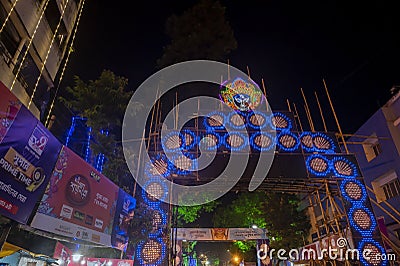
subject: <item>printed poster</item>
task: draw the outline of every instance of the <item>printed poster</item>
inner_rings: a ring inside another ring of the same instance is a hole
[[[37,212],[32,222],[31,226],[42,230],[51,232],[69,237],[90,241],[108,246],[112,246],[111,237],[118,196],[119,188],[111,181],[100,173],[67,147],[63,146],[61,152],[50,180],[50,183],[43,197]]]
[[[15,102],[10,101],[6,113],[1,113],[2,119],[2,125],[0,129],[2,135],[0,143],[0,214],[23,224],[27,223],[37,202],[43,194],[48,182],[57,159],[61,146],[57,139],[35,118],[25,106],[14,105]],[[9,96],[9,90],[5,91],[1,87],[1,100],[0,111],[5,110],[4,99],[8,101],[14,97]]]
[[[112,239],[112,246],[118,249],[122,250],[126,250],[129,238],[128,233],[128,227],[134,215],[134,209],[136,206],[136,200],[120,188],[119,191],[117,205],[116,213],[114,217],[114,222],[112,236],[111,241]]]

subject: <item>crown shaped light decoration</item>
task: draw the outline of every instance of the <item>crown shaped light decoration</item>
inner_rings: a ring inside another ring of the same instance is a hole
[[[250,80],[247,82],[241,78],[235,78],[232,82],[226,81],[221,85],[220,96],[221,100],[227,104],[227,105],[236,110],[245,112],[246,111],[254,110],[262,101],[262,93],[257,84]]]

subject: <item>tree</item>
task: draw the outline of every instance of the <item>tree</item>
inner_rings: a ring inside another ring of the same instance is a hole
[[[198,59],[221,60],[237,47],[237,43],[234,37],[233,31],[225,18],[225,8],[218,1],[208,0],[201,0],[200,2],[179,16],[175,15],[168,18],[166,25],[166,34],[171,38],[171,43],[164,48],[164,53],[157,63],[159,67],[164,67],[176,63],[184,61]]]
[[[310,229],[310,223],[304,210],[299,210],[300,201],[296,195],[276,192],[272,193],[258,192],[249,192],[245,193],[240,193],[237,199],[227,206],[221,206],[215,211],[216,215],[214,218],[214,226],[219,227],[249,227],[256,224],[259,228],[264,228],[268,230],[268,235],[271,241],[271,247],[277,250],[283,248],[288,250],[292,248],[297,248],[304,245],[303,236]],[[255,242],[247,241],[238,241],[234,243],[237,249],[244,253],[248,252],[255,248]]]
[[[157,61],[157,65],[161,68],[172,64],[184,61],[197,59],[222,60],[233,50],[238,46],[234,36],[233,31],[225,17],[225,9],[219,1],[209,0],[202,0],[181,15],[173,15],[168,18],[166,24],[166,33],[171,41],[164,49],[162,57]],[[209,204],[187,207],[178,207],[178,222],[180,226],[194,222],[199,218],[202,213],[208,213],[213,211],[219,203],[215,202],[210,202]],[[191,90],[198,90],[199,88],[194,86],[199,84],[191,84]],[[173,102],[172,98],[164,102]],[[200,88],[202,88],[205,84],[200,84]]]

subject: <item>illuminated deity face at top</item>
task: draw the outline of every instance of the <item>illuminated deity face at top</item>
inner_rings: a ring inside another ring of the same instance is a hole
[[[247,111],[249,110],[250,100],[250,96],[246,94],[245,94],[240,93],[233,96],[234,102],[237,107],[240,111]]]

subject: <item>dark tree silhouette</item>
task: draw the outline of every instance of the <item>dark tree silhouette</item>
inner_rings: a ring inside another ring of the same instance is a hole
[[[170,37],[171,41],[164,49],[164,53],[157,63],[160,68],[176,63],[189,60],[200,59],[205,59],[221,61],[233,50],[237,48],[237,43],[234,37],[233,31],[225,17],[225,8],[218,1],[208,0],[201,0],[200,2],[179,16],[175,15],[168,18],[166,25],[166,34]]]

